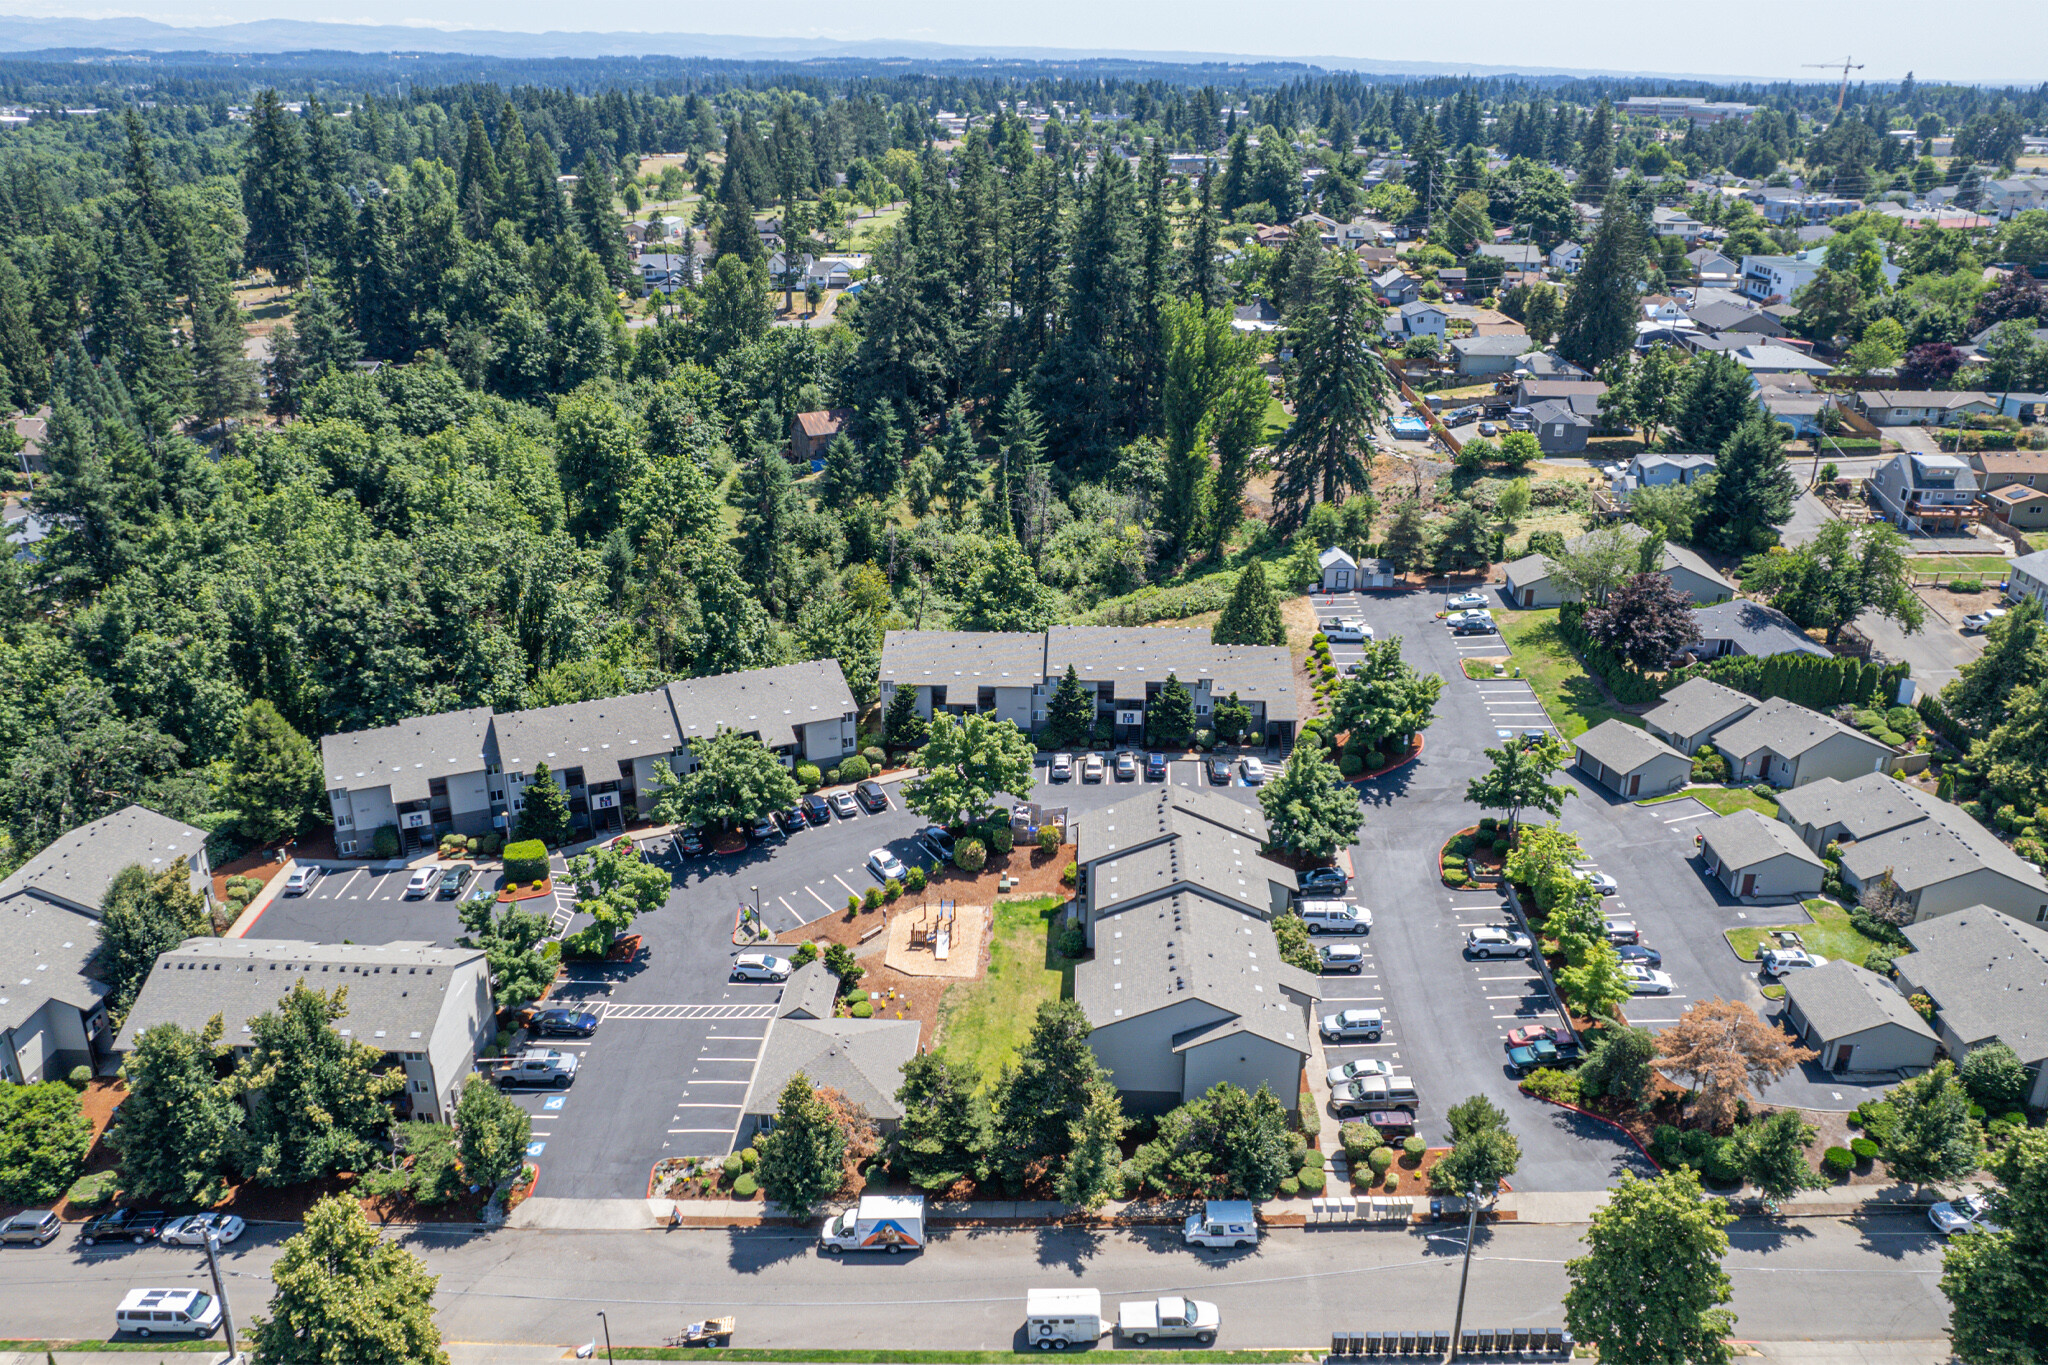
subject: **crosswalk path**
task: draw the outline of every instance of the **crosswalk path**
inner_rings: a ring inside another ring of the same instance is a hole
[[[616,1002],[605,1002],[596,1007],[606,1021],[648,1021],[726,1019],[767,1019],[773,1017],[776,1006],[772,1004],[725,1005],[643,1004]]]

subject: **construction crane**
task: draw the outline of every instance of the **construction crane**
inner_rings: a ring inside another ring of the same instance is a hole
[[[1845,57],[1844,62],[1840,64],[1841,78],[1834,121],[1839,121],[1845,101],[1848,73],[1852,70],[1861,70],[1865,64],[1855,64],[1851,58]],[[1803,67],[1833,70],[1837,68],[1835,63],[1805,63]]]

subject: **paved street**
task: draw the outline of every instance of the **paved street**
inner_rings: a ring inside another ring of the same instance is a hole
[[[1165,1228],[938,1230],[927,1253],[913,1257],[831,1260],[816,1254],[813,1233],[788,1228],[616,1233],[501,1232],[487,1236],[424,1231],[401,1236],[440,1279],[437,1300],[443,1333],[451,1340],[571,1345],[587,1341],[603,1308],[617,1345],[659,1343],[690,1318],[723,1311],[737,1314],[739,1347],[1010,1349],[1016,1342],[1024,1292],[1030,1286],[1086,1285],[1110,1300],[1181,1291],[1217,1302],[1224,1318],[1219,1347],[1315,1346],[1334,1330],[1448,1327],[1456,1296],[1462,1229],[1448,1225],[1402,1231],[1275,1230],[1253,1252],[1193,1252]],[[1929,1339],[1946,1330],[1946,1305],[1937,1288],[1941,1247],[1922,1217],[1909,1214],[1734,1226],[1729,1260],[1741,1339]],[[69,1228],[56,1246],[9,1255],[8,1334],[28,1338],[101,1335],[117,1299],[131,1285],[205,1284],[203,1255],[162,1247],[80,1250]],[[1559,1325],[1565,1260],[1581,1252],[1578,1226],[1505,1224],[1481,1232],[1466,1320],[1469,1327]],[[255,1228],[225,1255],[231,1302],[243,1322],[269,1298],[267,1274],[287,1229]]]

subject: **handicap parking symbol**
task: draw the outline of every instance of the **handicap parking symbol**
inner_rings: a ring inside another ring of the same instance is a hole
[[[526,1148],[526,1157],[538,1157],[545,1151],[546,1141],[531,1141]]]
[[[558,1096],[545,1099],[543,1105],[544,1110],[555,1111],[562,1110],[565,1104],[566,1097]]]

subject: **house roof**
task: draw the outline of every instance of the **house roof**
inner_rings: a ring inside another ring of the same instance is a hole
[[[1713,742],[1731,754],[1745,757],[1765,748],[1785,759],[1793,759],[1831,738],[1847,736],[1877,752],[1891,753],[1888,747],[1836,720],[1780,697],[1764,701],[1757,709],[1718,733]]]
[[[777,1010],[777,1016],[827,1020],[833,1016],[833,1005],[838,993],[839,982],[820,957],[794,970],[785,984]]]
[[[1778,856],[1789,856],[1815,867],[1823,866],[1822,860],[1781,822],[1767,818],[1753,810],[1741,810],[1708,822],[1703,831],[1704,846],[1717,865],[1726,868],[1745,868]]]
[[[1046,679],[1045,636],[1037,632],[897,631],[886,632],[881,657],[880,677],[898,685],[932,686],[974,683],[991,686],[1035,686]]]
[[[21,1027],[51,999],[60,1000],[84,1012],[93,1008],[105,990],[87,969],[99,945],[98,920],[76,908],[27,895],[0,900],[0,1033]]]
[[[493,711],[486,706],[421,716],[376,729],[323,736],[320,746],[328,787],[359,790],[388,785],[394,804],[427,799],[430,778],[481,770],[487,762]]]
[[[2048,489],[2033,487],[2023,484],[2014,483],[1990,491],[1986,496],[2009,506],[2048,497]]]
[[[1546,259],[1546,254],[1538,246],[1531,244],[1480,245],[1474,254],[1513,263],[1540,263]]]
[[[1693,677],[1671,689],[1644,717],[1646,722],[1671,734],[1693,736],[1740,717],[1759,705],[1756,699],[1704,677]]]
[[[839,432],[852,415],[851,409],[840,408],[810,411],[797,414],[795,421],[804,434],[811,439],[829,438]]]
[[[1195,886],[1213,894],[1214,898],[1262,912],[1270,903],[1272,882],[1292,887],[1296,879],[1292,871],[1262,855],[1262,841],[1211,826],[1199,827],[1189,818],[1179,836],[1097,858],[1089,863],[1089,901],[1096,916],[1107,916],[1153,898],[1174,887]]]
[[[1324,550],[1319,557],[1319,566],[1325,569],[1339,565],[1357,568],[1357,560],[1342,548],[1333,546]]]
[[[902,1084],[902,1067],[917,1054],[921,1027],[916,1020],[857,1019],[847,1018],[815,1019],[782,1016],[771,1022],[745,1103],[748,1115],[775,1114],[783,1090],[794,1075],[802,1072],[815,1088],[830,1088],[863,1107],[872,1119],[899,1120],[903,1112],[895,1097]]]
[[[1830,651],[1806,636],[1785,613],[1767,604],[1737,599],[1696,609],[1693,618],[1704,640],[1733,641],[1746,653],[1760,657],[1797,652],[1830,658]]]
[[[1844,842],[1871,838],[1886,831],[1925,820],[1945,818],[1945,813],[1937,811],[1932,797],[1881,772],[1868,772],[1848,781],[1825,778],[1779,794],[1781,818],[1798,825],[1821,830],[1840,825]]]
[[[1787,346],[1766,344],[1741,347],[1729,353],[1748,370],[1787,370],[1814,373],[1830,373],[1834,367],[1807,354]]]
[[[0,902],[28,893],[72,903],[95,914],[115,877],[129,865],[139,865],[151,873],[163,872],[181,858],[197,863],[204,849],[204,832],[139,805],[133,805],[62,834],[0,882]]]
[[[617,776],[617,760],[672,752],[680,747],[673,710],[665,691],[659,690],[599,700],[558,705],[495,716],[492,723],[501,763],[507,772],[531,773],[543,761],[556,773],[570,767],[593,769],[600,775],[590,780],[609,780]]]
[[[1117,697],[1143,700],[1146,682],[1163,682],[1169,672],[1191,688],[1198,679],[1207,679],[1214,697],[1236,693],[1242,702],[1263,702],[1267,720],[1294,721],[1299,714],[1292,657],[1284,646],[1216,645],[1207,629],[1176,627],[1149,627],[1053,626],[1046,635],[1044,672],[1048,680],[1061,678],[1071,663],[1083,680],[1113,683]]]
[[[1986,475],[2003,475],[2022,476],[2030,474],[2048,474],[2048,451],[2035,451],[1993,452],[1972,452],[1971,462]]]
[[[1655,759],[1667,757],[1690,763],[1686,756],[1641,728],[1618,719],[1611,718],[1581,735],[1575,743],[1581,753],[1591,757],[1613,772],[1628,773]]]
[[[1915,951],[1896,960],[1901,980],[1911,990],[1925,993],[1935,1003],[1946,1028],[1970,1046],[1997,1038],[2013,1049],[2024,1065],[2036,1065],[2048,1060],[2048,933],[1981,904],[1903,927]]]
[[[1540,377],[1532,376],[1519,381],[1519,390],[1525,402],[1532,403],[1546,399],[1563,399],[1581,396],[1588,396],[1596,399],[1607,392],[1608,385],[1598,380]]]
[[[1559,424],[1591,427],[1593,423],[1591,417],[1579,411],[1572,399],[1549,398],[1536,401],[1529,405],[1530,420],[1536,425]]]
[[[1786,996],[1822,1038],[1831,1041],[1892,1024],[1928,1041],[1936,1041],[1936,1034],[1889,981],[1855,963],[1834,959],[1819,967],[1792,973],[1786,982]]]
[[[1736,304],[1724,302],[1711,302],[1695,307],[1688,315],[1697,325],[1710,331],[1718,331],[1765,316],[1752,309]]]
[[[1321,996],[1318,979],[1281,961],[1269,924],[1202,897],[1183,894],[1157,899],[1100,926],[1094,957],[1076,967],[1074,994],[1091,1024],[1097,1029],[1193,999],[1233,1016],[1224,1027],[1206,1025],[1175,1035],[1172,1045],[1179,1050],[1235,1032],[1246,1032],[1306,1055],[1314,1048],[1308,1004]]]
[[[1460,356],[1499,356],[1516,357],[1531,349],[1530,339],[1525,333],[1516,332],[1491,335],[1481,335],[1456,339],[1450,341],[1450,349]]]
[[[1973,404],[1997,408],[1997,400],[1986,392],[1974,391],[1870,389],[1859,392],[1859,400],[1864,408],[1925,408],[1943,411],[1954,411]]]
[[[1399,314],[1405,318],[1414,317],[1429,312],[1444,314],[1445,310],[1436,304],[1424,301],[1416,301],[1400,305]]]
[[[124,1023],[115,1047],[125,1052],[146,1029],[169,1021],[197,1031],[217,1014],[224,1020],[223,1042],[232,1047],[253,1043],[249,1021],[273,1008],[299,982],[331,994],[339,987],[347,987],[347,1014],[334,1025],[343,1035],[384,1051],[425,1050],[452,990],[473,991],[477,973],[485,971],[483,950],[439,948],[425,942],[397,942],[380,945],[338,945],[271,939],[193,938],[159,956]]]
[[[1112,854],[1161,840],[1185,837],[1210,838],[1234,835],[1263,844],[1271,832],[1262,810],[1200,787],[1165,786],[1073,817],[1072,827],[1079,861],[1085,864]]]
[[[854,714],[856,707],[838,662],[830,658],[775,667],[673,681],[665,686],[683,739],[708,738],[724,728],[758,734],[763,744],[773,749],[798,742],[798,727]]]
[[[1889,874],[1902,892],[1910,893],[1985,868],[2025,886],[2047,900],[2048,886],[2038,869],[1955,805],[1920,791],[1913,798],[1927,810],[1927,819],[1901,823],[1843,846],[1841,864],[1860,883]]]

